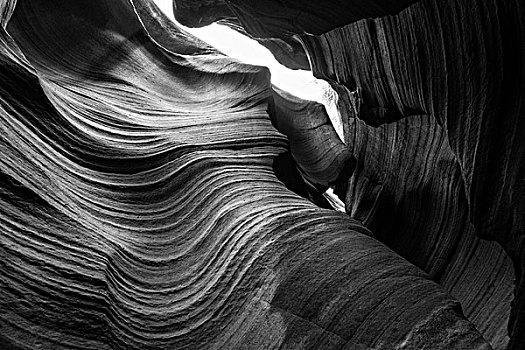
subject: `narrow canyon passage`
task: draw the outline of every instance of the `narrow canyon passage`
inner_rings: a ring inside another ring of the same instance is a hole
[[[524,95],[524,7],[517,1],[372,1],[366,4],[353,1],[237,0],[194,1],[108,0],[7,0],[0,3],[0,349],[520,349],[524,341],[522,244],[525,195]],[[219,42],[232,30],[247,34],[272,52],[256,53],[237,42],[255,61],[243,62]],[[208,44],[192,34],[201,30],[216,38]],[[274,62],[267,68],[257,61],[265,54]],[[314,93],[305,93],[308,84],[319,89]]]

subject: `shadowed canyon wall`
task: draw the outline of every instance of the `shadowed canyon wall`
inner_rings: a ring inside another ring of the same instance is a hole
[[[419,2],[398,13],[415,1],[354,3],[222,1],[182,2],[174,4],[184,24],[199,25],[221,20],[271,41],[283,59],[304,67],[306,54],[315,74],[330,81],[339,94],[339,107],[344,117],[345,143],[339,141],[322,105],[298,99],[271,87],[268,69],[238,63],[178,28],[148,0],[11,0],[0,2],[0,266],[0,348],[13,349],[485,349],[505,349],[509,314],[510,348],[519,349],[523,335],[521,260],[524,204],[523,157],[523,12],[519,2]],[[347,214],[322,208],[303,197],[331,185],[345,202]],[[299,170],[276,176],[276,160],[288,152]],[[361,18],[390,15],[374,20]]]

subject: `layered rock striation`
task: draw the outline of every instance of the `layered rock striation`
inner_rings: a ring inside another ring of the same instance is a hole
[[[348,214],[362,221],[383,242],[407,259],[423,269],[461,301],[467,315],[495,348],[504,349],[511,334],[509,348],[518,349],[524,344],[523,305],[523,260],[525,157],[524,82],[525,9],[520,1],[436,1],[424,0],[416,3],[387,2],[394,7],[373,13],[346,12],[355,3],[270,1],[255,5],[250,2],[225,1],[250,34],[263,37],[293,38],[302,42],[315,75],[329,81],[338,92],[345,118],[346,144],[357,160],[357,168],[348,182],[345,200]],[[283,15],[296,12],[297,17]]]
[[[496,23],[484,4],[473,8],[471,21],[461,21],[469,4],[421,2],[396,16],[352,23],[360,18],[396,13],[412,2],[356,6],[334,2],[328,9],[307,3],[271,2],[248,33],[268,37],[311,33],[319,36],[298,36],[317,75],[328,79],[339,93],[346,143],[340,142],[321,105],[297,99],[271,88],[268,69],[237,63],[175,26],[149,0],[8,0],[0,3],[0,152],[0,346],[9,349],[479,349],[504,348],[512,286],[512,262],[519,273],[521,182],[521,99],[522,70],[519,50],[509,59],[510,45],[521,39],[520,4],[493,2],[503,20]],[[196,26],[220,19],[243,24],[257,12],[259,2],[194,2],[190,12],[177,2],[178,13]],[[296,193],[332,186],[345,198],[347,215],[322,208],[290,190],[289,180],[276,177],[275,161],[289,151],[298,168]],[[482,54],[450,61],[435,54],[448,45],[480,50],[497,30],[518,29],[498,46],[499,66],[490,67]],[[510,322],[511,348],[518,348],[522,333],[520,277]],[[409,65],[411,45],[428,55]],[[498,124],[494,118],[504,112],[509,123]],[[454,29],[464,41],[447,39]],[[462,79],[442,80],[453,72]],[[501,172],[487,168],[497,164]]]

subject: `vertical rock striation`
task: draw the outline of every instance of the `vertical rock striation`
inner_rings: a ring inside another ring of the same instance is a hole
[[[313,58],[313,69],[319,75],[348,87],[360,87],[365,105],[397,110],[402,120],[383,128],[392,130],[381,133],[386,145],[400,144],[391,156],[403,155],[405,165],[388,166],[391,160],[365,161],[365,168],[376,165],[390,173],[385,177],[396,178],[414,188],[409,192],[396,185],[386,185],[382,182],[381,195],[374,202],[374,206],[389,205],[387,197],[394,196],[394,207],[416,205],[418,196],[429,204],[416,211],[414,207],[398,217],[413,222],[414,229],[427,220],[423,212],[442,216],[439,227],[425,230],[422,239],[413,239],[422,234],[414,232],[405,239],[394,230],[380,230],[373,223],[370,227],[379,235],[382,231],[386,241],[404,256],[410,257],[406,242],[420,242],[428,247],[436,238],[463,237],[475,232],[478,237],[498,242],[514,262],[518,293],[515,300],[508,331],[514,336],[510,348],[518,348],[523,341],[523,326],[519,316],[524,295],[521,290],[523,219],[525,192],[524,188],[525,168],[523,164],[525,125],[522,117],[524,110],[523,85],[525,78],[523,63],[525,36],[522,20],[525,14],[521,2],[422,1],[397,15],[374,20],[366,20],[336,29],[321,36],[303,38]],[[494,293],[492,285],[510,286],[508,273],[492,274],[489,267],[485,286],[488,293]],[[362,113],[359,117],[374,125],[378,124],[378,115]],[[363,127],[369,131],[355,132],[356,139],[363,138],[362,134],[376,135],[378,131]],[[462,198],[462,191],[466,196],[455,205],[448,204],[446,197]],[[413,131],[400,135],[395,129],[413,125]],[[451,231],[442,224],[449,222],[460,234],[448,235]],[[494,300],[494,313],[500,313],[502,300]],[[422,110],[427,116],[410,115],[407,111]],[[348,203],[355,210],[358,205],[350,193]],[[408,165],[411,171],[391,176]],[[384,146],[375,147],[374,153],[384,154]],[[376,220],[384,222],[385,212],[378,214]],[[447,214],[438,208],[459,209]],[[481,324],[493,323],[491,318],[477,321]],[[419,185],[430,180],[433,189]],[[409,179],[415,168],[417,178]],[[480,246],[474,245],[468,250],[476,250]],[[416,212],[421,220],[411,217]],[[471,273],[480,274],[481,267]],[[410,148],[414,154],[407,157]],[[357,187],[353,192],[361,195]],[[487,308],[480,304],[476,309]],[[360,183],[357,176],[353,183]]]

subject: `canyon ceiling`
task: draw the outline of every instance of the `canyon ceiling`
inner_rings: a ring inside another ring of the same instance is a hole
[[[520,0],[327,0],[174,0],[174,15],[181,24],[192,27],[220,22],[259,40],[286,66],[313,70],[314,75],[329,82],[338,95],[338,109],[343,118],[344,143],[338,137],[322,104],[300,99],[271,86],[268,68],[239,63],[181,29],[148,0],[0,0],[0,349],[523,349],[525,342],[525,4]],[[333,210],[322,194],[330,186],[344,202],[346,214]]]

